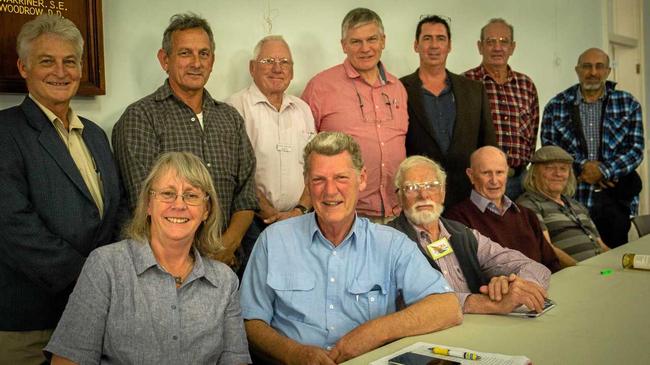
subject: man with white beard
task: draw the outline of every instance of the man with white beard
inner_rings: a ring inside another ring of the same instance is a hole
[[[506,248],[458,222],[439,217],[444,208],[446,173],[437,163],[423,156],[411,156],[400,164],[395,179],[399,202],[402,208],[402,214],[388,225],[404,233],[413,240],[432,266],[440,271],[455,290],[464,313],[508,313],[522,305],[538,312],[542,311],[550,277],[550,271],[544,266],[528,258],[518,251]]]

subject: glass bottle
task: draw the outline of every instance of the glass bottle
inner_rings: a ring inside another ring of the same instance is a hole
[[[645,255],[629,253],[625,253],[622,258],[622,264],[623,268],[632,269],[639,269],[650,270],[650,255]]]

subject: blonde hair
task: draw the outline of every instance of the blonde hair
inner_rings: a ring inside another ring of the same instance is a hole
[[[533,163],[524,178],[523,186],[526,191],[540,194],[544,194],[544,193],[538,181],[541,177],[539,170],[540,167],[546,163]],[[572,166],[570,166],[570,169],[568,181],[563,191],[562,190],[562,195],[566,196],[571,197],[575,194],[577,182]],[[556,161],[549,161],[549,163],[554,162],[558,162]],[[571,165],[570,163],[567,164]]]
[[[200,225],[195,233],[193,245],[203,256],[214,258],[223,247],[221,243],[221,229],[222,221],[221,212],[216,193],[211,176],[201,160],[190,152],[168,152],[159,156],[141,187],[133,217],[125,228],[124,233],[126,237],[143,242],[148,242],[151,238],[151,220],[147,210],[152,197],[151,191],[155,182],[164,174],[169,171],[175,172],[178,177],[185,180],[195,187],[204,191],[208,196],[207,207],[209,211],[207,219]]]

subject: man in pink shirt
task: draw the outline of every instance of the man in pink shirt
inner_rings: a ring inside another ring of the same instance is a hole
[[[358,8],[350,11],[343,20],[341,46],[347,57],[343,63],[321,72],[311,79],[304,90],[302,97],[309,105],[313,114],[317,131],[339,131],[349,134],[359,143],[366,166],[368,176],[366,189],[361,192],[357,208],[357,213],[378,222],[387,222],[399,214],[400,210],[396,194],[392,188],[392,182],[399,163],[406,157],[405,146],[405,138],[408,126],[408,115],[406,107],[406,92],[403,86],[395,76],[387,72],[380,60],[385,44],[385,35],[381,19],[374,11],[364,8]]]

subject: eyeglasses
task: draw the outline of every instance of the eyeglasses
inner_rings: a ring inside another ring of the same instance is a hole
[[[594,65],[590,63],[583,63],[577,66],[583,71],[590,71],[594,68],[594,66],[597,71],[603,71],[610,68],[609,67],[603,63],[598,63]]]
[[[498,44],[502,47],[507,47],[511,46],[513,42],[508,38],[502,37],[498,37],[500,38],[489,38],[483,39],[483,43],[490,47],[494,47]]]
[[[293,65],[292,61],[286,58],[281,58],[275,59],[277,58],[268,57],[270,58],[264,58],[257,61],[259,63],[263,65],[271,67],[274,65],[278,65],[283,69],[287,69]]]
[[[180,195],[182,200],[188,205],[197,206],[201,204],[209,199],[209,194],[204,194],[192,192],[187,192]],[[176,201],[179,195],[174,191],[170,190],[166,190],[160,191],[150,190],[149,193],[159,201],[166,203],[172,203]]]
[[[419,192],[440,192],[442,189],[442,184],[438,181],[428,181],[430,182],[414,183],[407,183],[402,186],[401,189],[406,195],[415,195]]]
[[[362,115],[364,122],[369,123],[384,123],[389,122],[393,120],[393,105],[396,101],[391,102],[390,97],[384,92],[381,93],[381,95],[383,102],[388,108],[390,112],[390,116],[389,119],[378,120],[373,118],[373,119],[368,118],[365,111],[365,105],[363,99],[358,90],[355,84],[353,83],[354,88],[357,96],[358,102]]]

